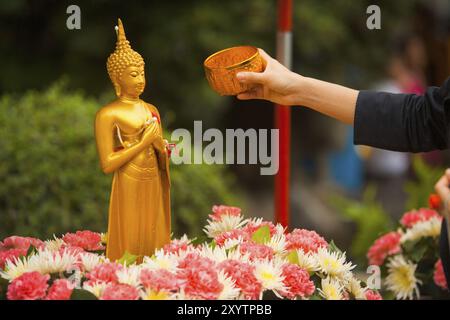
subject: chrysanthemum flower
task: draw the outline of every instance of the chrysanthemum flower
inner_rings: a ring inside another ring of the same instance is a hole
[[[208,224],[205,226],[204,231],[209,238],[214,238],[225,232],[240,228],[247,222],[241,215],[236,216],[234,215],[222,215],[220,220],[208,220]]]
[[[178,250],[178,253],[170,253],[164,250],[156,250],[152,257],[144,257],[143,264],[142,262],[142,267],[151,270],[157,270],[161,269],[168,270],[173,272],[177,270],[178,264],[178,260],[181,258],[177,255],[182,252]]]
[[[419,297],[419,292],[418,285],[422,282],[416,278],[415,273],[417,265],[413,263],[408,261],[401,255],[398,255],[391,258],[390,259],[387,265],[388,269],[388,275],[385,282],[387,289],[391,291],[395,294],[397,299],[413,299],[414,295]]]
[[[222,286],[222,290],[220,293],[218,297],[219,300],[231,300],[235,299],[239,296],[240,292],[240,290],[235,286],[235,282],[231,277],[227,276],[225,272],[221,269],[218,273],[218,278],[219,284],[220,282]]]
[[[386,234],[377,239],[372,246],[368,249],[367,257],[369,261],[369,265],[377,265],[379,266],[383,264],[386,257],[399,253],[401,250],[400,243],[401,233],[393,231]]]
[[[346,262],[346,257],[345,253],[332,252],[327,249],[322,247],[318,249],[317,254],[313,255],[316,261],[317,270],[322,273],[331,277],[341,280],[346,281],[350,278],[351,274],[351,270],[356,266],[350,262]]]
[[[140,287],[140,282],[141,266],[136,265],[132,265],[125,268],[120,269],[116,271],[117,278],[119,283],[126,284],[136,287]]]
[[[283,275],[283,271],[282,267],[284,263],[284,261],[276,259],[271,260],[259,260],[254,263],[255,269],[254,273],[257,280],[262,284],[263,290],[272,290],[275,294],[279,294],[279,292],[285,292],[286,288],[284,284],[285,277]]]
[[[334,278],[333,278],[328,277],[321,280],[321,288],[317,289],[322,297],[327,300],[342,300],[344,297],[343,292],[344,294],[344,288],[340,281]]]
[[[442,217],[440,216],[436,217],[432,217],[425,221],[421,221],[416,223],[403,234],[400,240],[402,244],[407,241],[415,241],[420,239],[424,237],[439,237],[441,229]]]
[[[312,252],[306,253],[301,249],[297,249],[299,250],[296,250],[298,261],[298,266],[302,268],[309,272],[313,272],[317,271],[318,268],[316,263],[315,254],[317,254]]]

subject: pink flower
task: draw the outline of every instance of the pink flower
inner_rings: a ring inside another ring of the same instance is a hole
[[[156,291],[161,291],[161,290],[169,292],[175,292],[179,289],[181,282],[177,277],[177,275],[167,270],[161,269],[162,270],[152,271],[147,269],[143,269],[140,275],[140,280],[145,288],[149,288]]]
[[[232,240],[236,239],[241,238],[243,242],[248,241],[250,240],[251,236],[246,232],[240,229],[232,229],[234,230],[227,231],[222,233],[214,239],[215,243],[220,247],[224,245],[227,240]]]
[[[87,274],[86,273],[86,278],[93,282],[99,281],[103,282],[112,283],[116,283],[118,280],[118,276],[117,278],[116,272],[123,269],[123,266],[117,263],[103,263],[96,266]]]
[[[163,249],[164,253],[169,253],[180,254],[181,252],[185,252],[190,249],[194,248],[194,247],[188,240],[180,239],[174,239],[169,243],[165,245],[164,245]]]
[[[10,249],[20,249],[25,250],[25,253],[29,248],[32,244],[35,248],[40,249],[44,247],[44,242],[38,239],[30,237],[11,236],[6,238],[1,242],[0,243],[0,251],[2,251]]]
[[[415,223],[423,221],[426,221],[434,217],[442,217],[435,210],[426,208],[422,208],[418,210],[413,210],[405,213],[402,217],[400,221],[400,222],[403,226],[407,228],[411,228]]]
[[[93,251],[102,250],[105,248],[101,244],[101,235],[98,233],[86,230],[84,231],[76,231],[76,233],[68,233],[63,236],[63,241],[70,246],[82,248],[84,250]]]
[[[365,296],[367,300],[383,300],[382,296],[376,291],[372,290],[368,290],[365,292]]]
[[[287,242],[286,250],[297,249],[302,249],[306,253],[312,252],[316,253],[319,248],[328,246],[328,244],[323,237],[322,237],[314,231],[310,231],[305,229],[294,229],[291,233],[287,234],[286,238]]]
[[[241,209],[237,207],[234,207],[222,205],[216,206],[218,205],[214,205],[212,209],[213,213],[214,214],[209,215],[210,218],[215,221],[219,221],[221,220],[223,215],[238,216],[241,214]]]
[[[26,255],[27,253],[27,249],[7,249],[9,250],[1,251],[0,252],[0,269],[2,269],[4,268],[7,261],[9,260],[13,261],[18,258]]]
[[[54,281],[52,285],[49,289],[46,297],[45,300],[70,300],[71,295],[74,288],[74,286],[72,283],[65,279],[58,279]]]
[[[267,221],[264,221],[260,223],[256,223],[253,221],[251,221],[245,225],[242,229],[244,232],[248,233],[249,237],[251,237],[253,233],[263,226],[268,226],[270,231],[270,235],[272,236],[276,233],[276,229],[275,225],[271,222]]]
[[[139,293],[137,289],[133,286],[126,284],[115,284],[111,283],[105,288],[100,299],[103,300],[137,300],[139,297]]]
[[[434,281],[436,285],[443,289],[449,290],[448,289],[448,287],[444,272],[442,262],[440,258],[435,264],[434,268],[435,268],[433,276]]]
[[[219,264],[219,269],[224,271],[226,275],[232,278],[235,282],[235,286],[241,290],[243,294],[245,299],[249,299],[254,300],[259,299],[260,294],[262,289],[261,283],[255,278],[254,271],[255,267],[247,263],[235,260],[225,260]]]
[[[212,260],[198,256],[197,254],[189,254],[179,265],[180,270],[177,273],[177,277],[183,284],[184,292],[189,296],[195,299],[205,299],[209,300],[213,299],[217,299],[223,289],[223,285],[219,282],[215,264]]]
[[[16,278],[9,284],[7,292],[7,296],[8,300],[34,300],[41,299],[45,297],[48,286],[47,280],[51,279],[49,275],[43,275],[38,272],[34,271],[35,272],[27,272]]]
[[[379,266],[383,264],[387,256],[393,255],[399,253],[401,250],[400,246],[400,242],[401,234],[397,232],[393,231],[386,234],[377,239],[374,243],[369,249],[367,255],[368,260],[370,265],[377,265]]]
[[[282,270],[284,278],[284,283],[288,291],[282,292],[282,295],[290,299],[293,299],[297,297],[301,297],[303,298],[308,297],[314,293],[315,289],[314,283],[310,279],[309,273],[305,270],[297,265],[291,263],[283,265]]]
[[[270,247],[266,245],[254,243],[255,242],[244,242],[246,243],[242,243],[239,247],[241,253],[244,254],[248,253],[250,256],[250,260],[264,259],[268,259],[270,260],[273,258],[274,254],[274,250]]]

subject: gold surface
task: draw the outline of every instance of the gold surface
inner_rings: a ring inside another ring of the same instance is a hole
[[[139,99],[145,87],[144,63],[142,58],[127,42],[122,22],[118,20],[116,50],[110,55],[107,65],[109,75],[116,91],[117,99],[101,108],[96,114],[95,125],[95,137],[102,170],[106,173],[114,173],[110,198],[106,256],[113,261],[120,258],[126,251],[140,257],[153,255],[154,251],[170,241],[170,188],[169,161],[166,145],[162,138],[162,127],[159,121],[155,121],[154,117],[160,118],[156,107]]]
[[[236,74],[242,71],[260,72],[264,71],[265,64],[256,47],[248,46],[239,46],[222,50],[215,53],[208,57],[204,62],[204,66],[206,77],[212,89],[221,95],[236,95],[250,89],[248,85],[241,84],[236,78]]]

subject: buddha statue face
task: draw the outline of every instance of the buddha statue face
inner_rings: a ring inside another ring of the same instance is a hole
[[[114,85],[116,89],[116,93],[118,96],[122,96],[130,98],[137,98],[141,95],[144,90],[146,82],[145,81],[145,77],[144,66],[128,65],[122,72]]]

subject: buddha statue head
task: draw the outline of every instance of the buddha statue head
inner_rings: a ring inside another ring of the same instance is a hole
[[[143,92],[145,85],[144,61],[141,55],[132,49],[129,42],[126,37],[122,21],[118,18],[118,26],[115,27],[117,38],[115,51],[108,57],[107,64],[107,71],[112,82],[117,96],[120,97],[135,99]]]

